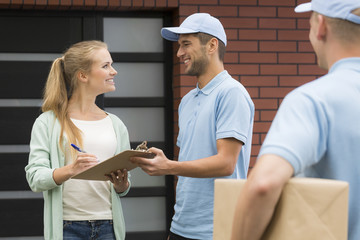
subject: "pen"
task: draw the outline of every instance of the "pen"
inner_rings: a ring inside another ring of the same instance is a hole
[[[76,150],[83,153],[87,153],[86,152],[82,150],[77,146],[75,144],[71,144],[72,147]]]

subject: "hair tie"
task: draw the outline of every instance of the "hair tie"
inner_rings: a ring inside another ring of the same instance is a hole
[[[62,58],[59,58],[61,66],[61,69],[63,77],[64,80],[68,98],[69,100],[72,94],[70,87],[70,85],[68,81],[67,82],[66,72],[65,74],[64,60],[64,56],[60,57]]]
[[[64,56],[60,58],[59,59],[61,67],[62,74],[63,74],[65,80],[65,73],[64,60]]]
[[[61,58],[58,58],[60,62],[63,69],[64,69],[64,57],[59,57]]]

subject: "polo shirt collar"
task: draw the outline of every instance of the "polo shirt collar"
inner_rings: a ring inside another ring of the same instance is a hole
[[[224,70],[214,77],[204,88],[200,89],[197,82],[196,89],[197,89],[196,94],[197,96],[201,91],[204,95],[208,95],[220,84],[229,76],[228,72],[225,70]]]
[[[338,61],[334,63],[332,67],[330,68],[329,73],[331,73],[335,71],[340,68],[347,69],[352,69],[356,71],[359,71],[360,58],[358,57],[353,57],[349,58],[345,58]]]

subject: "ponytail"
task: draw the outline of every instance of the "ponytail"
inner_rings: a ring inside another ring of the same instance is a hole
[[[64,151],[63,144],[61,144],[64,140],[64,130],[70,141],[74,141],[75,135],[80,136],[79,140],[81,141],[81,136],[78,129],[74,125],[71,121],[67,114],[68,104],[68,100],[70,95],[68,90],[64,68],[64,62],[63,58],[58,58],[53,61],[47,80],[44,91],[44,96],[42,108],[43,113],[44,112],[52,110],[59,121],[61,126],[61,132],[59,142],[60,147],[62,151]],[[74,132],[72,129],[73,134],[68,134],[68,129],[76,128]]]
[[[107,45],[103,42],[94,40],[92,41],[85,41],[74,44],[66,51],[63,57],[55,59],[51,67],[44,90],[44,96],[42,110],[44,112],[49,111],[53,111],[60,123],[61,127],[61,132],[59,142],[61,150],[64,151],[63,144],[64,136],[64,132],[68,142],[67,144],[72,143],[76,144],[82,148],[82,137],[81,132],[70,119],[68,112],[68,104],[74,90],[77,87],[78,81],[77,75],[79,71],[90,72],[94,57],[93,55],[94,51],[104,48],[107,49]],[[71,148],[72,157],[76,155],[76,151]]]
[[[51,110],[55,112],[56,116],[65,109],[66,109],[68,102],[68,96],[65,79],[63,67],[63,58],[56,58],[52,64],[50,72],[48,76],[44,91],[44,101],[42,107],[42,111],[45,112]]]

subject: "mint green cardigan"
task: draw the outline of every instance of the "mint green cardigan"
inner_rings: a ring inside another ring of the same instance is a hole
[[[28,164],[25,168],[27,180],[32,191],[37,192],[43,192],[44,202],[44,238],[47,240],[63,240],[63,214],[62,193],[63,185],[57,185],[53,179],[53,173],[54,169],[64,166],[64,155],[59,146],[59,142],[61,126],[55,115],[52,111],[47,111],[39,116],[34,123],[31,134],[30,151]],[[130,186],[124,193],[118,194],[111,188],[112,211],[114,228],[116,239],[121,240],[125,240],[125,225],[120,198],[128,193]],[[107,113],[112,120],[118,143],[116,153],[130,149],[129,137],[127,129],[123,122],[115,115]]]

